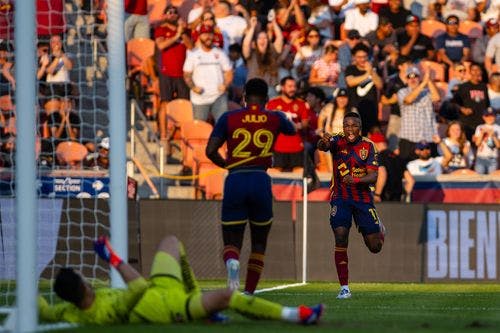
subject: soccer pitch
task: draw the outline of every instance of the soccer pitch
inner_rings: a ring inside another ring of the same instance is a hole
[[[210,324],[203,322],[165,326],[155,325],[96,327],[80,327],[68,330],[61,330],[57,332],[142,332],[229,332],[233,333],[258,332],[301,332],[305,331],[326,332],[372,332],[500,332],[500,284],[420,284],[398,283],[350,283],[353,298],[346,300],[335,299],[338,289],[337,283],[310,283],[304,286],[266,292],[258,296],[287,305],[324,303],[327,307],[319,325],[306,327],[287,323],[249,320],[231,311],[224,312],[231,318],[227,324]],[[202,288],[211,289],[223,286],[223,282],[209,281],[201,281]],[[275,286],[283,283],[265,281],[258,286],[264,288]]]

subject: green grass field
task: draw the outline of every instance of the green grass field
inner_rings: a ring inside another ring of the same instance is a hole
[[[122,333],[135,332],[145,333],[150,332],[229,332],[233,333],[282,332],[290,333],[307,331],[322,332],[367,332],[371,333],[382,332],[500,332],[500,284],[406,284],[384,283],[351,284],[352,299],[344,300],[336,300],[337,284],[328,283],[311,283],[304,286],[268,292],[258,295],[267,299],[289,305],[325,303],[326,309],[320,325],[305,327],[287,323],[249,320],[231,311],[225,313],[231,317],[229,324],[209,324],[204,322],[166,326],[152,325],[100,327],[81,327],[57,332],[118,332]],[[222,282],[204,281],[201,286],[205,289],[211,289],[223,286]],[[265,282],[258,287],[264,288],[274,286],[279,283]]]

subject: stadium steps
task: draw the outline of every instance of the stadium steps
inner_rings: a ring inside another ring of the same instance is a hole
[[[160,177],[156,168],[157,162],[153,163],[142,145],[139,143],[136,143],[135,157],[140,163],[157,189],[161,198],[176,199],[196,199],[196,189],[192,185],[190,180],[175,179],[182,174],[182,164],[170,164],[166,163],[164,166],[164,177]],[[140,173],[138,169],[134,168],[134,178],[138,183],[138,195],[142,198],[149,198],[155,195],[148,184],[144,176]],[[159,161],[159,152],[156,144],[148,139],[147,127],[143,126],[137,131],[145,143],[148,149],[155,159],[155,161]],[[182,157],[178,149],[173,149],[173,156],[176,160],[181,161]],[[127,154],[130,159],[130,140],[127,143]]]

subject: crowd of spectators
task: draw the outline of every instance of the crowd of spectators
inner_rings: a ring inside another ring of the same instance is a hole
[[[314,141],[325,131],[332,133],[341,132],[344,113],[354,110],[360,114],[363,124],[363,135],[373,139],[383,153],[382,166],[396,178],[399,189],[394,192],[389,180],[384,193],[375,193],[384,200],[399,200],[411,189],[412,177],[420,174],[463,173],[490,174],[498,170],[500,86],[500,59],[499,6],[494,2],[459,0],[438,1],[364,0],[280,0],[274,1],[202,0],[196,1],[169,1],[160,20],[151,24],[151,37],[155,42],[158,54],[156,67],[160,83],[158,95],[161,107],[157,110],[160,138],[166,138],[165,112],[167,103],[174,98],[188,98],[193,102],[195,119],[213,121],[224,111],[241,106],[241,90],[245,81],[255,77],[263,78],[269,85],[270,108],[278,108],[295,122],[301,136],[285,139],[287,151],[277,159],[279,170],[290,170],[305,165],[300,153],[305,150],[310,161],[319,171],[331,171],[332,166],[328,156],[314,151]],[[210,75],[193,77],[193,62],[200,66],[210,66]],[[202,60],[215,50],[223,51],[215,60]],[[228,106],[220,107],[217,102],[226,100]],[[207,47],[207,40],[212,40],[212,48]]]
[[[83,21],[84,30],[97,29],[94,23],[102,19],[102,11],[106,2],[94,0],[76,1],[54,0],[36,0],[37,38],[36,52],[37,60],[37,68],[36,72],[38,101],[35,111],[37,115],[37,160],[41,168],[108,168],[107,157],[108,145],[85,139],[81,136],[82,120],[77,107],[80,100],[78,82],[73,81],[70,74],[74,70],[76,58],[82,55],[67,53],[68,39],[72,36],[70,26],[66,23],[70,8],[75,7]],[[13,17],[17,2],[13,0],[0,0],[0,167],[10,168],[15,165],[16,112],[15,107],[15,92],[17,88],[14,74],[15,66],[14,50],[15,46]],[[74,145],[60,145],[69,142]],[[149,35],[149,30],[145,36]]]
[[[151,116],[157,121],[159,139],[168,139],[166,115],[168,103],[177,98],[190,99],[193,105],[195,119],[214,122],[222,112],[242,106],[242,85],[253,77],[263,78],[269,84],[269,100],[280,99],[289,118],[294,120],[301,136],[290,149],[294,154],[306,150],[311,163],[320,171],[332,171],[329,157],[314,151],[314,141],[325,131],[340,133],[342,116],[353,109],[360,114],[363,124],[363,134],[382,146],[388,159],[399,159],[403,168],[398,177],[412,183],[402,175],[415,169],[406,167],[412,159],[423,171],[426,158],[437,159],[441,174],[467,170],[480,174],[490,174],[498,170],[500,87],[500,43],[499,22],[500,6],[495,2],[460,0],[437,1],[409,0],[273,0],[268,1],[248,0],[125,0],[125,39],[148,38],[154,41],[156,51],[139,70],[147,78],[148,92],[153,95]],[[39,60],[38,73],[40,97],[40,135],[46,163],[57,163],[53,154],[60,140],[74,140],[87,145],[90,153],[94,153],[97,147],[79,140],[80,118],[74,108],[76,92],[68,77],[73,65],[72,57],[65,53],[65,29],[52,32],[50,28],[39,34],[38,54]],[[0,99],[12,94],[16,87],[12,72],[15,66],[11,51],[12,32],[2,24],[0,51]],[[15,133],[10,124],[15,116],[8,102],[1,102],[2,153]],[[52,21],[64,20],[63,0],[40,0],[39,8],[51,8]],[[14,5],[13,0],[0,0],[0,22],[10,22]],[[80,8],[90,5],[99,10],[106,9],[105,1],[83,1]],[[284,169],[293,169],[298,162],[293,159],[291,165],[280,165]],[[296,109],[292,101],[304,106]],[[106,22],[100,13],[96,19]],[[39,18],[43,28],[45,18]]]

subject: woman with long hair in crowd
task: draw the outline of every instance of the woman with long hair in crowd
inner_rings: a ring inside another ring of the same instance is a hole
[[[279,56],[282,52],[284,43],[282,33],[274,17],[271,22],[275,38],[272,43],[266,31],[257,31],[258,20],[254,15],[250,20],[250,25],[244,37],[242,47],[242,54],[247,61],[248,73],[247,80],[254,78],[261,78],[269,85],[269,98],[275,97],[277,94],[275,87],[279,84],[278,67],[279,69]]]
[[[464,169],[469,169],[472,165],[474,157],[470,141],[467,139],[461,123],[458,121],[451,121],[448,125],[446,132],[446,137],[439,143],[438,150],[443,157],[444,173],[450,173],[457,170]]]

